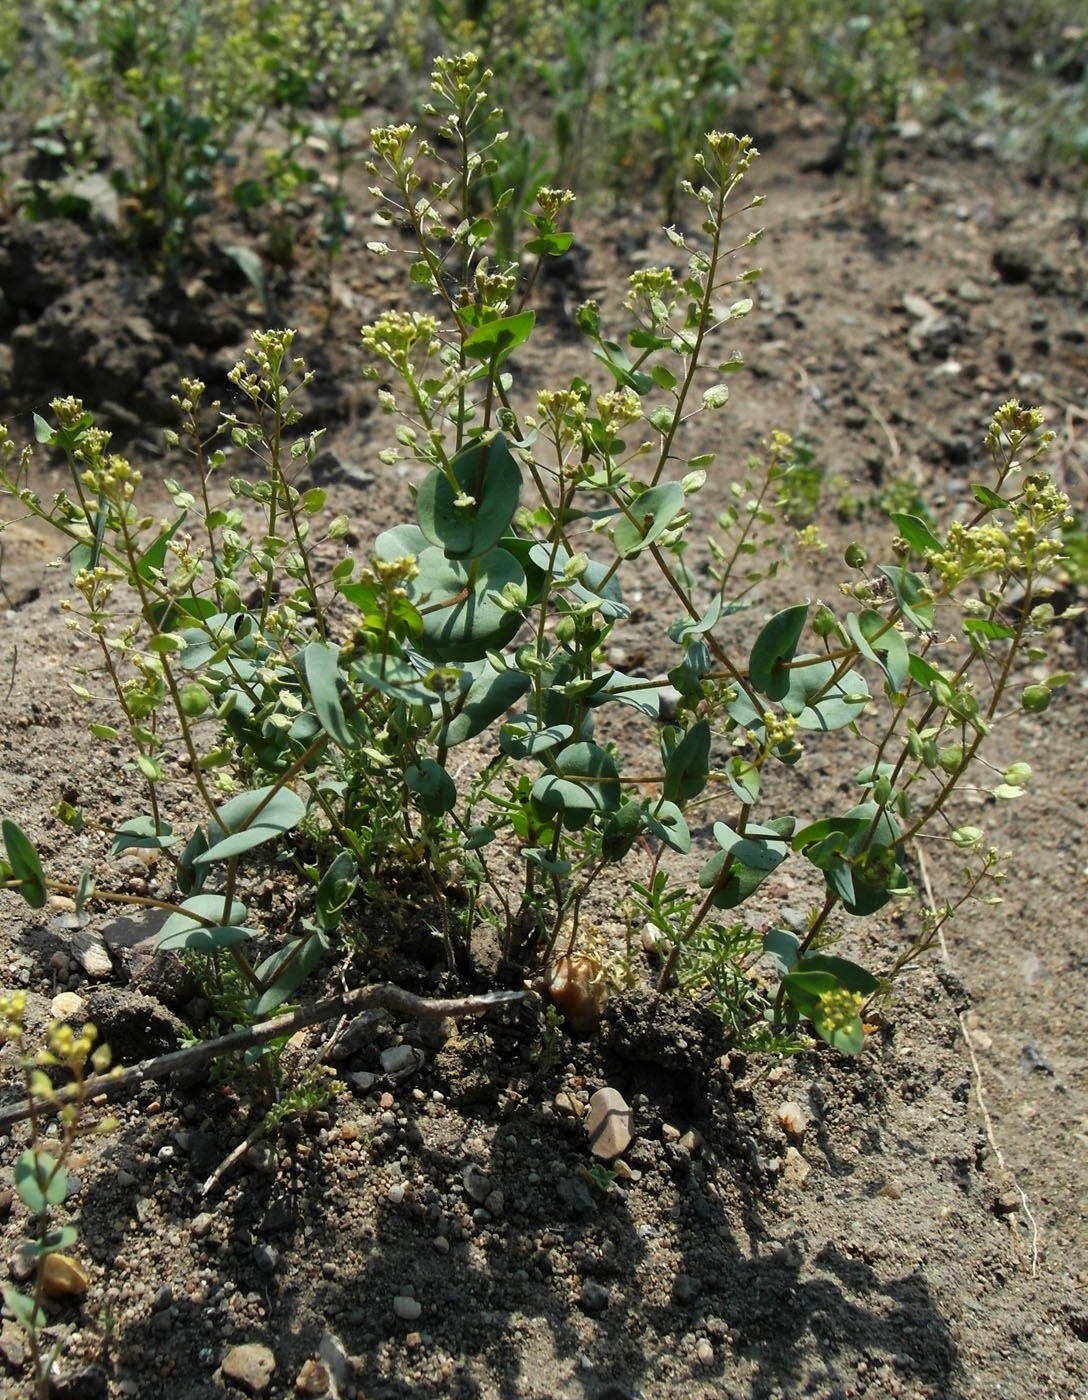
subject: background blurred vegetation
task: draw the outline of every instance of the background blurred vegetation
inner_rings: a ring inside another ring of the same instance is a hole
[[[670,221],[689,158],[704,130],[742,124],[754,101],[769,92],[827,113],[832,144],[826,162],[878,186],[888,137],[903,119],[977,126],[1043,178],[1072,182],[1082,233],[1088,181],[1088,33],[1081,0],[675,0],[534,0],[518,5],[482,0],[189,0],[167,7],[158,0],[46,0],[42,5],[0,0],[0,200],[7,215],[103,214],[168,268],[176,267],[201,212],[232,201],[249,224],[262,228],[271,258],[288,263],[306,221],[329,259],[338,251],[349,223],[344,195],[346,173],[361,156],[368,129],[392,108],[427,100],[431,61],[437,53],[475,48],[495,74],[491,89],[509,131],[491,185],[523,209],[541,184],[654,202]]]

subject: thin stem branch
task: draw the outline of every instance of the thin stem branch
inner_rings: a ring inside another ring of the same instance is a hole
[[[223,1056],[241,1052],[309,1026],[324,1023],[349,1011],[355,1014],[378,1006],[408,1019],[419,1018],[442,1019],[484,1014],[496,1008],[521,1003],[532,994],[522,990],[489,992],[480,995],[443,999],[423,998],[391,984],[373,984],[338,995],[254,1025],[123,1069],[89,1078],[77,1086],[82,1101],[129,1092],[146,1082],[158,1080],[176,1072],[197,1070]],[[0,1132],[31,1116],[32,1105],[25,1101],[0,1108]],[[70,1098],[62,1091],[51,1104],[37,1103],[37,1112],[60,1110]]]

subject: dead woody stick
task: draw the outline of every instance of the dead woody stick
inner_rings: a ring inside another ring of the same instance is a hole
[[[501,991],[450,999],[431,999],[420,997],[389,983],[365,986],[196,1045],[84,1080],[79,1096],[85,1100],[128,1092],[144,1082],[161,1079],[175,1072],[196,1070],[224,1055],[245,1050],[312,1025],[324,1023],[346,1012],[356,1014],[370,1008],[382,1008],[406,1018],[456,1018],[483,1014],[498,1007],[519,1003],[531,994],[525,991]],[[29,1117],[31,1111],[25,1100],[0,1108],[0,1132]],[[38,1102],[38,1111],[55,1111],[72,1101],[72,1093],[61,1090],[52,1104]]]

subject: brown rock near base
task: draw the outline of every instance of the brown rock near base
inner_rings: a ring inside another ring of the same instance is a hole
[[[609,1161],[620,1156],[630,1145],[633,1139],[630,1108],[617,1090],[607,1087],[594,1093],[590,1099],[586,1125],[591,1151],[599,1159]]]

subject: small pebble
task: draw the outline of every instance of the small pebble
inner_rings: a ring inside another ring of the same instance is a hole
[[[562,1089],[555,1095],[554,1102],[555,1111],[564,1116],[578,1119],[582,1118],[583,1108],[581,1102],[573,1095]]]
[[[463,1171],[463,1181],[466,1193],[475,1205],[483,1205],[493,1188],[490,1178],[474,1163],[470,1163]]]
[[[790,1136],[800,1139],[804,1136],[809,1124],[808,1116],[800,1105],[793,1101],[788,1101],[779,1108],[778,1115],[781,1125]]]
[[[245,1160],[255,1170],[266,1174],[275,1171],[275,1153],[272,1144],[263,1141],[259,1141],[252,1144],[245,1154]]]
[[[398,1318],[405,1321],[417,1321],[421,1314],[423,1308],[417,1299],[402,1294],[394,1297],[393,1302],[393,1310]]]
[[[260,1243],[253,1250],[253,1260],[261,1270],[267,1273],[273,1273],[277,1268],[279,1261],[279,1255],[277,1249],[266,1243]]]
[[[798,1150],[791,1146],[786,1149],[785,1160],[782,1175],[782,1183],[785,1187],[799,1189],[803,1187],[811,1169],[809,1164]]]
[[[222,1374],[253,1394],[258,1394],[267,1389],[275,1368],[275,1358],[270,1348],[258,1343],[248,1343],[232,1348],[223,1359]]]
[[[633,1139],[631,1124],[631,1110],[620,1093],[614,1088],[606,1087],[595,1092],[590,1099],[586,1127],[589,1138],[590,1149],[594,1156],[605,1161],[611,1161],[627,1150]]]
[[[330,1388],[330,1376],[327,1367],[320,1361],[310,1358],[302,1365],[295,1382],[295,1392],[301,1395],[325,1396]]]
[[[423,1063],[425,1058],[422,1052],[410,1045],[402,1044],[382,1051],[379,1058],[383,1072],[395,1079],[405,1078],[415,1072]]]
[[[57,994],[52,1000],[50,1006],[51,1015],[55,1020],[73,1022],[81,1018],[85,1004],[84,999],[74,992],[66,991]]]
[[[583,1312],[593,1315],[603,1312],[607,1307],[610,1301],[610,1290],[593,1279],[586,1279],[582,1285],[579,1298],[579,1305]]]
[[[705,1338],[700,1338],[697,1343],[696,1348],[696,1354],[698,1362],[703,1366],[708,1367],[712,1365],[715,1359],[712,1344]]]

